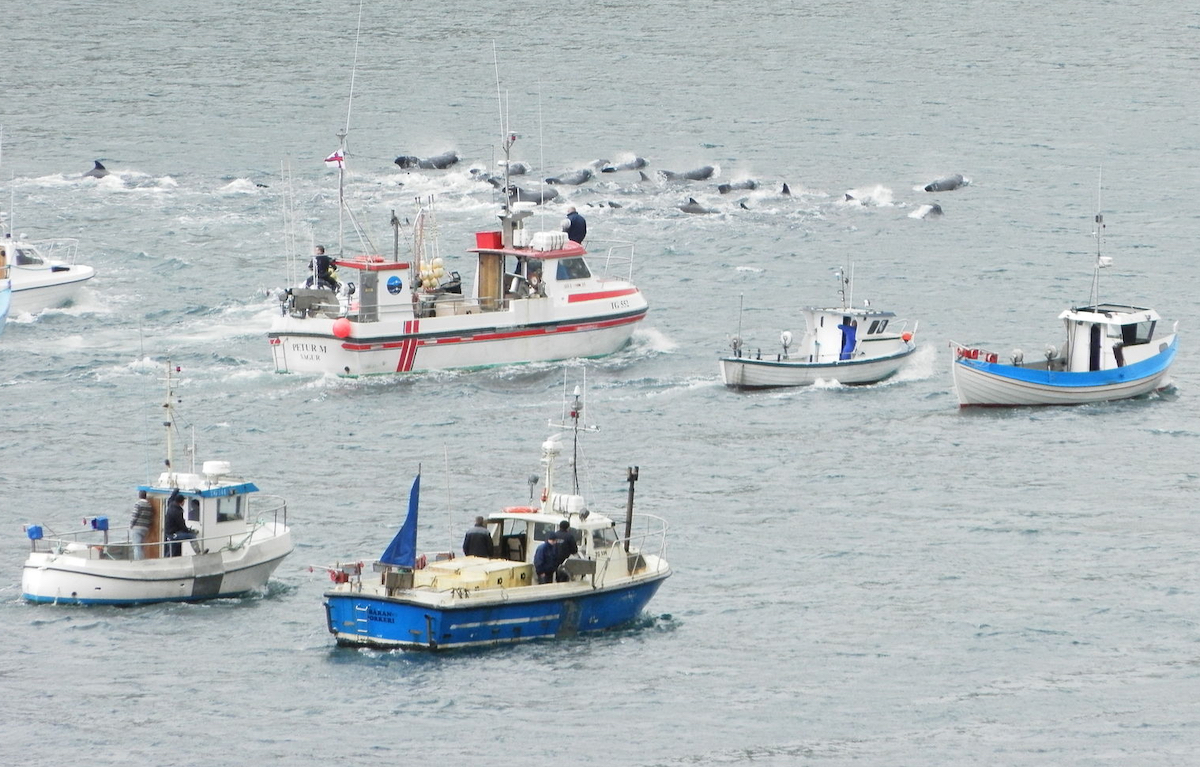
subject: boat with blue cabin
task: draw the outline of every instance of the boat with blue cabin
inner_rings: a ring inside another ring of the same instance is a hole
[[[335,585],[325,593],[327,625],[339,645],[410,650],[441,650],[503,644],[597,632],[629,624],[639,616],[671,572],[665,557],[666,523],[660,516],[632,513],[637,467],[628,469],[629,488],[623,532],[615,519],[590,509],[579,491],[576,473],[571,492],[557,492],[555,464],[563,449],[561,431],[542,443],[543,485],[539,502],[506,507],[485,517],[490,556],[460,556],[451,551],[417,555],[416,538],[420,476],[412,483],[407,519],[382,557],[369,568],[360,561],[328,568]],[[538,548],[561,533],[570,537],[578,552],[560,562],[555,580],[540,584],[535,569]],[[577,391],[570,413],[571,425],[557,424],[574,432],[576,458],[582,405]],[[538,476],[531,476],[530,495],[535,499]]]
[[[853,306],[853,280],[852,267],[837,273],[841,305],[833,307],[806,307],[799,310],[807,328],[797,343],[790,330],[781,331],[779,339],[781,350],[764,356],[761,348],[752,353],[746,346],[741,334],[741,308],[738,332],[730,340],[731,353],[721,357],[719,361],[723,384],[731,388],[748,389],[812,385],[819,381],[836,382],[845,385],[862,385],[880,382],[894,375],[916,350],[915,335],[916,323],[910,331],[907,320],[901,320],[892,312],[872,308],[868,300],[859,308]]]
[[[1098,244],[1089,306],[1068,308],[1059,315],[1065,326],[1066,341],[1061,348],[1049,344],[1040,359],[1026,360],[1022,349],[1014,349],[1003,362],[999,353],[971,345],[950,342],[955,351],[952,366],[953,382],[960,406],[1001,406],[1076,405],[1132,398],[1150,394],[1169,385],[1168,373],[1178,348],[1175,322],[1168,333],[1160,333],[1161,316],[1152,308],[1098,301],[1100,270],[1112,264],[1112,258],[1101,256]],[[1096,215],[1098,243],[1103,229],[1103,216]]]
[[[24,526],[31,550],[23,566],[21,592],[24,599],[34,603],[126,605],[173,601],[192,601],[244,595],[264,588],[273,572],[294,547],[287,523],[287,506],[281,497],[260,495],[255,484],[233,476],[229,461],[206,460],[199,470],[176,471],[172,458],[175,424],[171,369],[168,364],[166,412],[167,442],[166,468],[155,481],[138,486],[139,498],[132,504],[145,515],[126,526],[112,524],[105,514],[83,519],[83,528],[60,533],[38,523]],[[177,504],[185,531],[172,532],[170,505]]]

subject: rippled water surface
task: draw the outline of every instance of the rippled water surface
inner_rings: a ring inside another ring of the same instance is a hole
[[[415,197],[437,195],[442,253],[470,272],[463,250],[496,219],[492,191],[467,172],[493,163],[500,133],[495,60],[521,159],[544,178],[595,160],[645,156],[652,171],[717,166],[715,180],[675,185],[622,172],[565,192],[589,219],[590,241],[636,241],[635,277],[652,307],[629,347],[606,360],[353,381],[273,374],[266,334],[288,269],[284,209],[299,218],[298,249],[337,242],[337,178],[321,164],[346,124],[358,7],[330,2],[41,2],[14,6],[5,14],[0,211],[29,237],[75,236],[98,274],[71,308],[12,318],[0,343],[0,642],[6,764],[321,764],[325,763],[753,765],[1194,764],[1200,745],[1196,516],[1198,423],[1193,317],[1200,167],[1198,17],[1183,3],[599,3],[577,8],[504,3],[364,4],[351,120],[348,195],[378,249],[390,248],[389,215],[412,216]],[[307,566],[379,555],[399,521],[415,465],[424,465],[423,546],[454,546],[475,514],[521,501],[563,388],[586,377],[594,433],[585,446],[594,508],[620,509],[625,466],[641,466],[638,505],[670,520],[673,574],[638,625],[598,637],[438,656],[338,650],[324,629],[324,574]],[[157,365],[168,358],[182,367],[181,412],[205,458],[223,458],[267,492],[287,496],[297,547],[263,596],[207,604],[88,609],[24,605],[18,598],[25,522],[62,523],[102,512],[124,522],[136,484],[155,474],[160,457]],[[959,412],[949,376],[949,339],[1034,354],[1059,339],[1058,312],[1088,299],[1099,169],[1103,168],[1104,299],[1152,306],[1181,325],[1174,389],[1146,400],[1068,409]],[[836,301],[835,269],[853,259],[856,296],[918,322],[919,353],[899,377],[879,386],[737,394],[720,386],[715,359],[739,324],[749,346],[774,354],[780,330],[800,331],[797,306]],[[391,159],[455,149],[465,161],[447,172],[400,172]],[[928,195],[921,186],[951,172],[972,180],[962,190]],[[749,178],[760,187],[721,196],[715,185]],[[101,181],[79,178],[97,157],[114,173]],[[697,217],[677,209],[689,196],[717,212]],[[931,201],[946,211],[938,220],[909,217]],[[537,219],[556,229],[563,204]]]

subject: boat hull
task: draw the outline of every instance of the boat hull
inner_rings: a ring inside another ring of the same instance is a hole
[[[284,531],[237,549],[211,553],[129,561],[103,558],[102,547],[88,546],[90,556],[80,556],[76,553],[33,552],[26,561],[22,576],[22,597],[28,601],[39,603],[102,605],[128,605],[174,601],[195,601],[236,596],[262,589],[274,571],[293,548],[290,531]]]
[[[473,591],[467,598],[454,598],[435,605],[415,592],[404,592],[392,598],[347,590],[336,590],[325,593],[328,626],[339,645],[376,647],[382,649],[437,650],[507,644],[538,639],[564,637],[610,629],[632,622],[643,610],[671,572],[667,571],[595,590],[584,582],[524,587],[520,595],[511,590],[497,590],[492,596]]]
[[[14,317],[23,313],[36,314],[46,309],[62,306],[72,301],[87,280],[91,279],[96,272],[89,266],[74,266],[60,271],[40,270],[32,270],[27,274],[20,271],[20,267],[13,267],[14,275],[11,300],[9,311]]]
[[[501,313],[430,318],[403,322],[355,323],[355,333],[344,340],[333,335],[333,319],[281,317],[269,335],[276,372],[327,373],[345,376],[360,376],[460,368],[476,368],[507,364],[605,356],[620,350],[628,343],[636,324],[647,315],[644,300],[639,308],[617,314],[581,316],[553,321],[515,318],[508,321]]]
[[[819,380],[828,381],[835,380],[844,385],[859,385],[875,383],[887,379],[896,373],[916,348],[913,343],[907,348],[896,354],[883,357],[818,363],[796,362],[785,360],[760,360],[747,357],[725,357],[720,359],[722,379],[727,387],[739,389],[753,389],[811,385]]]
[[[1166,386],[1168,372],[1177,350],[1177,340],[1172,337],[1164,350],[1142,361],[1122,367],[1098,371],[1078,372],[1053,371],[1040,367],[1010,365],[960,357],[954,360],[952,369],[955,388],[961,406],[1013,406],[1074,405],[1126,399],[1146,395]]]

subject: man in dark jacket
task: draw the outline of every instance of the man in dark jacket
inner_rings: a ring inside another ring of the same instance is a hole
[[[538,548],[535,553],[534,566],[539,584],[550,583],[554,582],[555,574],[558,564],[557,539],[555,533],[551,533]]]
[[[568,581],[570,576],[562,566],[567,559],[577,554],[579,549],[574,531],[567,520],[561,520],[556,534],[558,539],[557,554],[556,577],[559,582]]]
[[[493,558],[493,541],[491,535],[486,526],[484,517],[478,515],[475,519],[475,526],[468,530],[464,537],[462,548],[464,555],[488,558]]]
[[[586,225],[586,221],[582,215],[577,212],[575,206],[568,207],[566,218],[563,222],[562,228],[567,234],[570,241],[581,244],[586,236],[587,229]]]
[[[164,541],[177,541],[194,539],[196,535],[187,526],[184,514],[183,498],[178,489],[175,489],[169,499],[164,520]],[[179,556],[181,552],[181,545],[177,542],[166,545],[166,556],[171,557]]]

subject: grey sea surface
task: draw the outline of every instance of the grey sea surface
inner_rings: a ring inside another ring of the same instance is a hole
[[[295,253],[338,242],[337,175],[323,165],[347,119],[358,4],[319,2],[42,2],[5,9],[0,211],[28,237],[76,237],[97,275],[72,307],[11,319],[0,344],[0,687],[9,702],[0,729],[4,764],[185,765],[249,764],[996,765],[1192,765],[1200,751],[1200,663],[1197,528],[1198,362],[1194,319],[1200,188],[1200,16],[1185,3],[603,2],[564,8],[493,2],[364,4],[350,115],[348,197],[379,251],[391,249],[390,212],[410,220],[417,198],[435,195],[443,257],[466,275],[475,231],[494,228],[497,200],[468,170],[495,167],[503,103],[535,180],[606,159],[647,158],[647,173],[599,174],[534,220],[555,230],[568,202],[587,215],[593,253],[607,241],[636,242],[635,278],[652,307],[628,348],[603,360],[357,380],[274,374],[266,334]],[[325,629],[323,565],[378,556],[402,519],[411,476],[423,464],[422,549],[455,547],[475,514],[522,502],[564,388],[586,380],[589,417],[602,427],[584,443],[592,508],[621,513],[626,466],[640,465],[637,506],[670,520],[672,575],[637,625],[599,636],[437,656],[336,649]],[[31,606],[19,599],[26,522],[69,528],[98,513],[125,523],[137,485],[156,475],[162,457],[160,363],[181,366],[180,411],[203,459],[223,458],[266,492],[286,496],[297,547],[262,596],[122,609]],[[1156,307],[1182,334],[1172,389],[1143,400],[1075,408],[959,411],[951,385],[949,340],[1034,356],[1063,337],[1058,312],[1089,301],[1096,206],[1104,211],[1102,300]],[[776,354],[780,330],[800,331],[799,306],[837,302],[835,270],[854,261],[855,296],[918,323],[919,352],[901,375],[881,385],[736,394],[720,385],[716,360],[739,325],[748,347]],[[465,160],[448,171],[400,171],[391,159],[455,149]],[[710,181],[665,183],[656,171],[717,166]],[[952,192],[924,193],[925,183],[958,172],[972,183]],[[750,178],[760,186],[721,196],[716,185]],[[691,196],[716,213],[690,216],[677,208]],[[919,221],[908,214],[935,201],[946,215]],[[81,179],[96,158],[113,172],[106,179]],[[298,219],[296,247],[287,245],[285,211]]]

